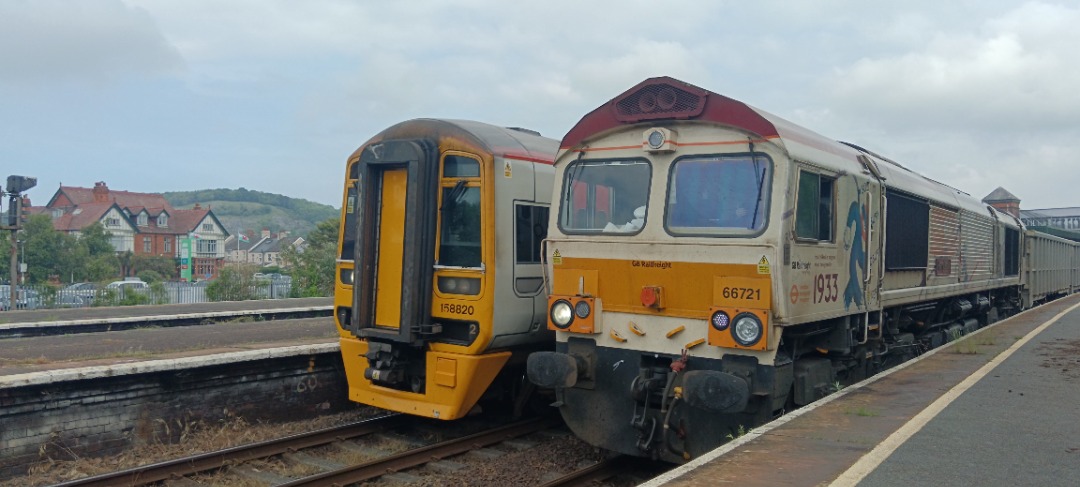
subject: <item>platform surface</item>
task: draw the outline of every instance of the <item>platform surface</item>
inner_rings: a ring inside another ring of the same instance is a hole
[[[1029,310],[939,349],[783,417],[643,485],[650,486],[818,486],[1011,485],[1080,486],[1080,308],[1079,294]]]

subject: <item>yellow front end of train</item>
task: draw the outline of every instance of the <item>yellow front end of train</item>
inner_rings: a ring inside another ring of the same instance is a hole
[[[549,166],[556,142],[528,133],[467,121],[415,120],[390,127],[357,150],[348,160],[335,295],[335,312],[351,400],[397,412],[449,420],[465,416],[515,358],[546,344],[541,286],[514,286],[541,274],[538,252],[534,263],[516,250],[539,246],[544,234],[534,232],[533,219],[546,228],[546,201],[550,193],[550,178],[538,178],[534,165]],[[535,184],[547,184],[537,202]]]

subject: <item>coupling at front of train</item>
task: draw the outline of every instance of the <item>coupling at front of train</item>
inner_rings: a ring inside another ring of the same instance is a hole
[[[464,416],[499,381],[523,390],[524,362],[528,352],[550,347],[552,333],[545,328],[546,305],[540,250],[546,231],[557,142],[531,131],[460,120],[417,119],[391,126],[365,143],[347,159],[335,294],[335,314],[351,400],[399,412],[448,420]]]
[[[554,388],[561,413],[578,437],[609,450],[678,462],[695,457],[765,421],[961,335],[1020,307],[1021,224],[1014,217],[997,212],[955,189],[920,176],[883,157],[853,145],[836,142],[743,103],[667,77],[648,79],[586,115],[563,139],[556,160],[556,181],[545,258],[549,276],[548,327],[556,332],[556,351],[533,353],[528,360],[529,379],[539,386]]]

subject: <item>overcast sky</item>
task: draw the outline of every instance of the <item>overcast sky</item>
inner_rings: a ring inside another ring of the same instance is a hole
[[[989,0],[870,2],[864,0],[768,1],[489,1],[61,0],[0,0],[0,179],[12,173],[38,177],[38,186],[29,193],[36,205],[44,204],[61,184],[86,187],[103,180],[113,189],[146,192],[245,187],[339,206],[345,158],[366,139],[391,124],[417,117],[463,118],[534,129],[558,140],[586,113],[648,77],[668,75],[745,102],[832,138],[853,142],[980,198],[1001,185],[1019,197],[1026,209],[1080,205],[1080,6],[1077,2]]]

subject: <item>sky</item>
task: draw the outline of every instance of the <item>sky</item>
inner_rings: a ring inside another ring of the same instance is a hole
[[[61,185],[91,187],[99,180],[120,191],[155,192],[241,187],[340,206],[345,159],[369,137],[398,122],[421,117],[472,119],[499,125],[528,127],[558,140],[584,115],[648,77],[670,76],[739,100],[834,139],[853,142],[981,199],[1000,185],[1015,194],[1025,209],[1080,206],[1080,6],[1077,2],[984,0],[875,2],[862,0],[762,1],[599,0],[593,1],[419,0],[0,0],[0,179],[12,174],[38,177],[38,187],[27,192],[35,205],[44,205]]]

